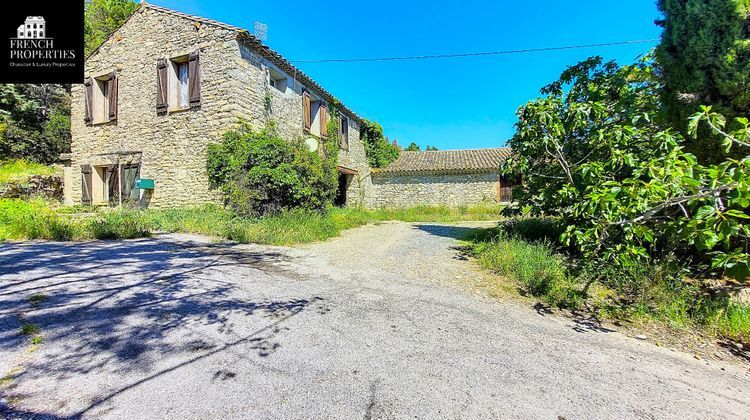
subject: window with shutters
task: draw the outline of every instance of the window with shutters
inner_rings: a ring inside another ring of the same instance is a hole
[[[113,72],[106,75],[97,77],[85,83],[86,95],[85,93],[86,109],[86,114],[85,118],[87,122],[95,124],[102,124],[111,122],[117,119],[117,80],[116,73]]]
[[[304,91],[303,94],[303,108],[305,127],[305,132],[318,137],[324,137],[327,133],[327,129],[322,128],[327,125],[327,118],[328,114],[326,106],[322,100],[322,99],[311,93]]]
[[[164,114],[199,107],[201,99],[200,58],[198,50],[188,54],[166,59],[157,60],[157,113]]]

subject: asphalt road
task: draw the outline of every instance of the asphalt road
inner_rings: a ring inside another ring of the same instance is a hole
[[[61,418],[491,418],[594,419],[617,418],[750,418],[750,373],[746,367],[722,362],[706,362],[582,322],[544,314],[514,303],[500,303],[477,295],[458,285],[482,275],[460,255],[455,238],[470,228],[426,224],[389,223],[352,230],[334,240],[297,249],[219,244],[196,237],[167,235],[141,240],[109,242],[0,244],[0,414],[6,417]],[[40,327],[42,342],[35,346],[20,331],[22,321]]]

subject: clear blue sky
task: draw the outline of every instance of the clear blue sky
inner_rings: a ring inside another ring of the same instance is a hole
[[[238,0],[151,0],[155,4],[221,21],[252,30],[254,20],[269,24],[267,44],[290,60],[417,55],[534,48],[658,38],[661,30],[652,23],[659,17],[655,0],[495,1],[411,1],[407,0],[278,2]],[[652,48],[653,43],[592,49],[472,58],[364,63],[301,63],[297,65],[361,116],[380,122],[387,136],[405,145],[413,141],[423,146],[430,144],[442,149],[472,148],[501,146],[514,134],[515,112],[519,106],[537,97],[542,86],[556,79],[566,66],[595,54],[627,64]]]

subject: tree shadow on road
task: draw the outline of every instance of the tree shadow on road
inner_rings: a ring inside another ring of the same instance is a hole
[[[413,227],[415,228],[435,236],[443,237],[461,240],[468,238],[485,229],[483,228],[475,228],[459,226],[434,224],[418,224]]]
[[[82,414],[129,389],[202,359],[242,346],[236,357],[270,357],[281,345],[281,337],[288,329],[280,324],[312,305],[319,307],[318,315],[325,313],[323,299],[317,296],[305,296],[292,299],[270,300],[260,298],[235,279],[248,279],[248,284],[277,275],[294,276],[285,266],[290,257],[273,251],[251,251],[229,244],[179,243],[158,238],[127,241],[72,243],[37,242],[18,244],[0,244],[0,345],[11,351],[21,351],[26,342],[20,338],[19,316],[40,328],[44,341],[37,356],[24,363],[24,369],[11,379],[16,384],[29,380],[59,380],[91,374],[127,375],[141,378],[115,390],[78,413]],[[25,418],[52,414],[17,412],[5,405],[0,414]],[[167,356],[180,362],[165,368],[162,362]],[[34,295],[44,296],[43,304],[35,303],[29,298]],[[48,351],[47,342],[57,344]]]

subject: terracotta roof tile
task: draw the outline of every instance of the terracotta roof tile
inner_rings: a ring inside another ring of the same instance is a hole
[[[497,171],[501,163],[511,155],[511,148],[498,148],[436,151],[411,152],[407,151],[402,152],[399,158],[386,167],[378,171],[382,173],[407,173],[440,172],[456,173],[467,172],[486,172]]]

